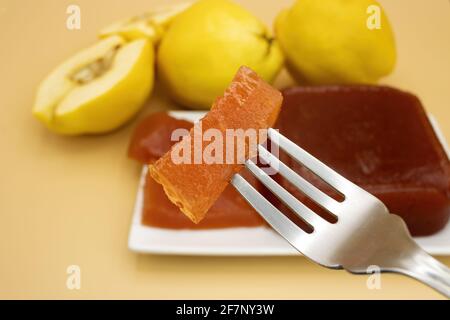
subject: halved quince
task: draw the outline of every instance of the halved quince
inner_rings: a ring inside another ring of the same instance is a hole
[[[169,24],[174,17],[191,5],[191,2],[187,2],[152,10],[140,15],[135,16],[115,23],[101,30],[98,36],[102,38],[114,35],[119,35],[128,40],[134,40],[140,38],[147,38],[155,44],[161,39],[162,35]]]
[[[128,43],[124,38],[117,36],[112,36],[102,40],[90,47],[79,52],[61,64],[43,80],[38,89],[36,100],[33,109],[33,114],[45,124],[50,130],[63,134],[101,133],[115,129],[131,118],[138,111],[149,94],[153,86],[154,70],[154,58],[153,47],[147,39],[139,39]]]

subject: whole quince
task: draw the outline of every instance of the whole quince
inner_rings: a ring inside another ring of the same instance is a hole
[[[228,0],[200,0],[192,5],[173,19],[160,44],[157,54],[157,66],[160,77],[174,100],[182,105],[193,108],[208,109],[216,97],[221,95],[234,76],[240,66],[245,65],[253,69],[264,79],[270,82],[275,78],[283,63],[283,57],[277,41],[272,38],[264,24],[242,7]]]
[[[324,84],[369,83],[375,82],[380,78],[387,75],[393,70],[396,59],[396,53],[394,37],[390,24],[381,6],[374,0],[297,0],[291,8],[282,11],[278,16],[275,22],[275,31],[281,47],[285,55],[288,69],[295,79],[301,83]]]

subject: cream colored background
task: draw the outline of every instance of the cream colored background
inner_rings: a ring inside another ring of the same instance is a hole
[[[121,1],[99,0],[79,0],[82,16],[82,28],[78,31],[70,31],[65,28],[66,8],[72,1],[0,0],[0,7],[0,203],[0,298],[376,298],[441,298],[434,291],[407,278],[391,275],[382,275],[382,290],[372,292],[366,288],[366,276],[351,276],[343,271],[332,271],[317,266],[301,257],[238,258],[172,257],[134,254],[127,249],[127,237],[140,166],[125,157],[131,131],[137,120],[106,136],[68,138],[52,134],[33,118],[30,112],[37,84],[51,68],[77,50],[95,41],[96,31],[108,23],[170,1],[132,0]],[[439,121],[447,138],[450,139],[450,8],[448,0],[391,0],[382,2],[395,29],[399,58],[395,73],[383,82],[415,92],[426,107]],[[253,1],[239,1],[269,25],[277,12],[292,1]],[[66,289],[66,267],[72,264],[80,265],[82,272],[82,288],[78,292]],[[157,88],[140,116],[169,104]],[[450,256],[439,259],[450,266]],[[282,76],[277,85],[289,83]]]

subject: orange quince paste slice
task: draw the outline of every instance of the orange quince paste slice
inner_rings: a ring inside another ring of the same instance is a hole
[[[190,131],[189,135],[185,136],[157,161],[149,166],[150,173],[153,179],[162,185],[169,199],[187,216],[195,223],[200,222],[210,208],[219,197],[229,183],[233,175],[243,169],[243,161],[255,155],[255,148],[249,148],[250,140],[244,139],[244,151],[241,153],[245,159],[238,158],[235,154],[239,154],[236,143],[232,148],[232,156],[228,156],[230,149],[226,137],[231,132],[251,129],[255,132],[271,127],[275,122],[279,113],[282,102],[282,96],[280,92],[265,82],[252,70],[243,66],[238,71],[231,83],[222,96],[216,99],[211,109]],[[224,147],[222,151],[213,152],[217,157],[213,159],[223,161],[209,161],[203,157],[204,153],[218,137],[216,135],[212,138],[205,142],[206,133],[210,128],[221,134]],[[181,161],[173,155],[180,154],[186,157],[192,161]],[[258,139],[258,143],[265,142]]]

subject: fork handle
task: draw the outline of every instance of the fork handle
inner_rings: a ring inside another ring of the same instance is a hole
[[[410,251],[410,254],[407,258],[400,260],[398,272],[416,279],[433,288],[447,297],[450,298],[450,269],[427,253],[417,245]]]

